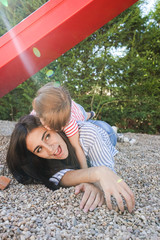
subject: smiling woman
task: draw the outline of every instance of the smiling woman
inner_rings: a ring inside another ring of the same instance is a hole
[[[10,143],[7,155],[7,164],[14,177],[21,183],[31,183],[31,180],[35,179],[46,185],[48,187],[54,190],[62,186],[64,187],[75,186],[79,184],[87,183],[91,184],[96,183],[99,187],[99,191],[102,189],[106,198],[106,202],[109,209],[112,209],[111,196],[112,194],[114,196],[121,211],[124,211],[124,205],[122,199],[122,195],[126,201],[128,209],[131,213],[134,207],[134,195],[126,183],[118,176],[114,172],[114,156],[117,152],[110,139],[110,134],[109,132],[111,127],[108,124],[101,121],[95,121],[93,125],[92,119],[89,123],[88,121],[79,123],[80,141],[83,150],[88,161],[90,167],[86,169],[80,169],[78,161],[72,146],[63,132],[57,132],[50,130],[46,130],[41,124],[38,118],[32,115],[27,115],[29,116],[22,117],[15,127],[11,137]],[[102,203],[101,199],[97,204]],[[88,196],[90,202],[90,193]],[[106,131],[103,130],[105,125]],[[103,124],[103,128],[99,126]]]

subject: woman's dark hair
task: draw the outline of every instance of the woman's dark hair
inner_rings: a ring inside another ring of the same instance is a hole
[[[69,153],[69,155],[66,159],[62,160],[50,159],[44,159],[39,157],[35,155],[27,149],[26,142],[26,138],[28,133],[34,129],[42,126],[40,120],[36,117],[32,115],[27,115],[22,117],[16,125],[11,136],[9,147],[8,149],[6,161],[9,169],[18,182],[25,184],[31,183],[35,182],[35,180],[54,190],[59,188],[59,184],[57,187],[53,182],[49,182],[49,178],[53,176],[56,173],[63,169],[70,168],[75,169],[79,168],[79,164],[74,150],[65,134],[62,132],[58,132],[63,139],[67,145]]]

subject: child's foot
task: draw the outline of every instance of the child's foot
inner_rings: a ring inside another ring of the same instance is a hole
[[[94,111],[91,111],[89,112],[90,116],[88,119],[90,119],[94,118],[96,114],[95,113]]]

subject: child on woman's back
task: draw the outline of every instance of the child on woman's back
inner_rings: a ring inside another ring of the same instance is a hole
[[[65,88],[61,87],[54,87],[53,83],[48,83],[38,90],[37,95],[33,101],[33,108],[37,115],[40,119],[42,123],[47,129],[51,129],[57,131],[64,131],[67,137],[69,138],[70,142],[74,148],[81,167],[82,168],[87,168],[87,163],[86,158],[82,149],[79,142],[79,133],[78,128],[77,121],[84,121],[89,119],[94,116],[94,112],[85,112],[84,108],[80,105],[74,102],[71,98],[69,92]]]

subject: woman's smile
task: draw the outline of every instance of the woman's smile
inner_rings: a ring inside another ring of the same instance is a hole
[[[60,135],[56,132],[52,130],[47,130],[43,127],[41,126],[35,129],[34,129],[27,135],[26,140],[27,149],[36,155],[42,158],[51,159],[57,159],[62,160],[67,158],[68,156],[68,149],[66,144]]]
[[[60,146],[60,144],[57,149],[54,153],[53,155],[56,156],[60,156],[61,152],[62,154],[62,150]]]

